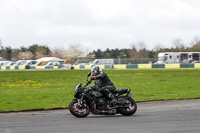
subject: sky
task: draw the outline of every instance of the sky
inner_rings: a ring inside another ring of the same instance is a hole
[[[68,48],[70,44],[78,44],[91,50],[95,50],[100,49],[131,48],[133,44],[136,44],[142,41],[147,49],[152,49],[157,45],[161,44],[165,47],[173,47],[173,40],[180,39],[186,44],[190,43],[194,38],[200,36],[200,0],[0,0],[0,35],[1,45],[6,46],[10,46],[13,48],[19,48],[22,46],[28,47],[34,44],[45,45],[51,48]]]

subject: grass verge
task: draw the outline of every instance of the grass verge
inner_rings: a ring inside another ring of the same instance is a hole
[[[89,70],[56,70],[52,71],[0,71],[0,112],[25,110],[36,109],[61,108],[66,108],[70,102],[73,98],[74,90],[76,86],[80,82],[84,84],[86,81],[86,76]],[[144,70],[138,69],[136,70],[105,70],[105,71],[118,89],[123,88],[130,88],[134,94],[133,98],[137,101],[146,101],[159,100],[172,99],[195,98],[200,98],[200,69],[154,69]]]

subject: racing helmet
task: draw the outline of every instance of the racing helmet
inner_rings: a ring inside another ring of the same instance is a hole
[[[100,74],[102,70],[100,66],[93,66],[91,70],[93,76],[96,76]]]

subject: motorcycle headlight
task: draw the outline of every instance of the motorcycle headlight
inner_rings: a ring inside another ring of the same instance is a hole
[[[75,92],[76,92],[81,89],[79,88],[82,88],[82,84],[80,82],[76,87]]]

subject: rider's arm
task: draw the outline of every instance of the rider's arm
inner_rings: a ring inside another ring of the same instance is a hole
[[[100,75],[94,76],[93,77],[94,80],[99,79],[105,78],[106,77],[106,73],[103,72],[99,74]]]

